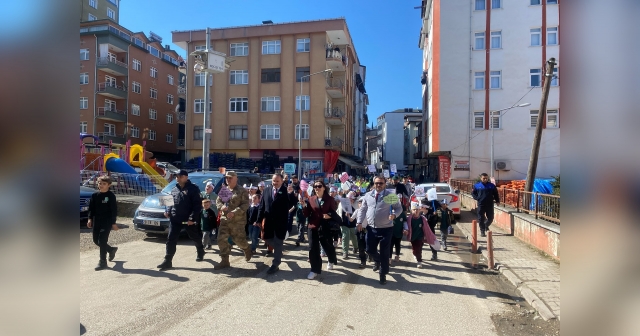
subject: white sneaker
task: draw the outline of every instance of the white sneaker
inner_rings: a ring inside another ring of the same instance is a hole
[[[417,262],[417,259],[415,255],[413,257],[414,262]]]
[[[417,263],[417,268],[422,268],[422,263]]]
[[[327,270],[333,270],[334,266],[333,268],[334,265],[332,263],[328,263],[327,266]]]
[[[310,272],[308,276],[307,275],[307,279],[312,280],[314,279],[319,275],[313,272]]]

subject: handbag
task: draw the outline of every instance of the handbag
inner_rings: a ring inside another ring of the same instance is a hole
[[[343,221],[342,220],[342,216],[338,215],[336,211],[330,211],[329,214],[332,218],[322,220],[324,223],[326,228],[327,228],[331,231],[340,231],[340,227]]]

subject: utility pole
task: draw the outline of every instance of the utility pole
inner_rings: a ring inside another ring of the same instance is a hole
[[[204,107],[203,136],[202,166],[203,171],[209,170],[209,158],[211,135],[211,125],[209,97],[210,93],[209,86],[209,79],[211,75],[209,72],[202,72],[205,74],[204,89]],[[210,30],[208,26],[206,29],[206,44],[205,49],[208,54],[210,47]]]
[[[540,144],[544,122],[546,122],[546,110],[550,86],[553,74],[554,67],[556,63],[555,58],[550,58],[546,63],[546,71],[543,78],[544,81],[542,95],[537,120],[534,138],[526,180],[525,191],[532,192],[534,181],[536,174],[538,159]]]

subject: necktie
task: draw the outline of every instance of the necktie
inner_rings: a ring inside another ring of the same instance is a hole
[[[276,190],[277,191],[275,187],[273,187],[273,199],[275,199],[276,194]]]
[[[376,203],[377,203],[379,195],[381,194],[377,193],[376,194],[376,199],[375,197]]]

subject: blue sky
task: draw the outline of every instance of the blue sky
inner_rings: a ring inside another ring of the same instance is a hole
[[[370,123],[383,113],[400,108],[411,107],[416,108],[421,106],[421,51],[417,46],[420,27],[420,9],[413,9],[422,3],[418,0],[345,0],[341,1],[251,0],[211,1],[205,0],[196,1],[192,0],[174,1],[162,0],[125,0],[121,2],[120,15],[120,24],[133,31],[153,32],[163,37],[163,45],[171,43],[171,30],[186,30],[260,24],[264,20],[271,20],[275,23],[345,17],[361,63],[367,67],[366,89],[370,100],[368,111]],[[172,49],[178,50],[184,58],[186,53],[172,43]],[[199,5],[201,9],[195,10]]]

